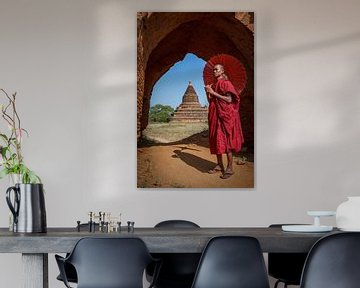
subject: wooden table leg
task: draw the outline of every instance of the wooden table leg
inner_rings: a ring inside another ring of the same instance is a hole
[[[48,254],[38,254],[22,253],[22,262],[23,284],[23,288],[48,288]]]

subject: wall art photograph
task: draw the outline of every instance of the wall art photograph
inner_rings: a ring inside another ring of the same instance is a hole
[[[254,12],[137,12],[137,188],[254,188]]]

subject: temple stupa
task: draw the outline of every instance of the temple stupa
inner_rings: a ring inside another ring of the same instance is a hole
[[[170,121],[187,122],[207,122],[208,118],[208,110],[206,106],[202,107],[199,101],[198,97],[194,88],[190,80],[189,84],[182,98],[182,102],[176,109],[173,116]]]

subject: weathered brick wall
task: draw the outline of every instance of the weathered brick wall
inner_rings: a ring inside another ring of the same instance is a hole
[[[208,13],[204,12],[184,13],[155,13],[139,12],[137,20],[138,27],[137,84],[137,120],[138,138],[148,123],[148,117],[151,93],[154,85],[175,63],[182,60],[187,53],[192,53],[206,61],[216,54],[225,53],[233,55],[243,63],[247,71],[248,80],[244,92],[241,96],[241,105],[240,112],[246,145],[252,148],[254,136],[254,35],[254,22],[253,13],[248,12],[226,13]]]

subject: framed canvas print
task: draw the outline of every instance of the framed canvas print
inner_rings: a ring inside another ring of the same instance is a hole
[[[254,12],[137,12],[137,188],[254,188]]]

